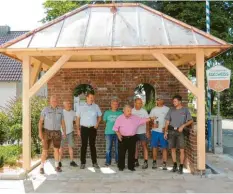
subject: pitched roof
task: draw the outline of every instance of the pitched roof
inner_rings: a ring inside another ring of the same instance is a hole
[[[21,63],[7,56],[0,54],[0,81],[20,81],[21,79],[22,74]],[[9,31],[8,33],[4,35],[0,34],[0,45],[6,43],[6,42],[16,38],[17,37],[21,35],[26,33],[28,31]]]
[[[58,18],[47,24],[24,35],[15,40],[5,44],[2,48],[60,48],[64,47],[69,48],[73,47],[84,48],[99,47],[97,48],[109,47],[113,48],[126,47],[142,47],[171,46],[228,46],[226,42],[184,23],[141,4],[131,3],[133,4],[114,4],[87,5],[77,9]]]

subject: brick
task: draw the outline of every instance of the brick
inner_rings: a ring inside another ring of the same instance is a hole
[[[147,83],[153,85],[157,94],[162,94],[165,98],[165,102],[167,106],[171,106],[172,102],[171,100],[172,96],[178,93],[182,95],[185,104],[186,104],[188,97],[186,88],[173,76],[164,68],[143,68],[133,69],[127,68],[129,69],[61,69],[48,83],[48,96],[55,95],[58,97],[59,105],[62,106],[62,102],[66,99],[73,100],[73,90],[80,84],[90,84],[94,88],[96,95],[96,102],[100,107],[103,112],[109,108],[111,98],[117,96],[120,100],[121,109],[126,103],[133,105],[133,101],[134,89],[141,83]],[[192,169],[195,170],[197,162],[197,152],[196,147],[197,143],[197,139],[195,135],[191,133],[186,151],[186,162],[188,162]],[[96,146],[97,144],[97,154],[99,158],[105,157],[105,149],[104,126],[102,123],[98,130]],[[76,146],[74,151],[75,157],[80,157],[80,152],[81,140],[77,137],[77,133],[75,130],[75,142]],[[189,69],[185,66],[178,68],[187,75]],[[64,156],[68,158],[68,150],[65,146]],[[99,87],[104,87],[108,89],[104,91],[96,89]],[[142,148],[140,148],[140,155],[142,158]],[[89,148],[87,156],[90,157]],[[151,151],[148,156],[152,156]],[[114,151],[113,156],[114,158]]]

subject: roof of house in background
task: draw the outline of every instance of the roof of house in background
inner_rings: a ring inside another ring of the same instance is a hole
[[[22,74],[21,63],[7,56],[0,54],[0,81],[20,81],[21,79]],[[10,31],[10,27],[8,26],[0,26],[0,45],[1,45],[21,35],[26,33],[28,31]]]

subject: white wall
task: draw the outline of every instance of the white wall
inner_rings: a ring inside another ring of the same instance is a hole
[[[15,98],[16,96],[17,89],[16,88],[17,82],[0,82],[0,107],[3,106],[5,106],[5,103],[11,99],[11,98]]]

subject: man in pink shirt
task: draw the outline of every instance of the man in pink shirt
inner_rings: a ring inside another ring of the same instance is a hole
[[[132,114],[132,109],[130,106],[126,105],[123,110],[124,114],[123,114],[117,118],[113,128],[117,135],[119,140],[118,147],[119,157],[118,161],[118,165],[119,171],[123,171],[125,167],[125,156],[127,149],[128,151],[128,169],[132,171],[135,171],[134,164],[134,160],[136,143],[137,139],[136,136],[137,128],[141,125],[145,124],[147,122],[152,121],[156,118],[141,118]]]

